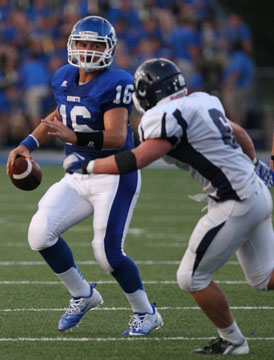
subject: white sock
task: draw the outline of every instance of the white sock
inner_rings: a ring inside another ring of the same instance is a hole
[[[56,274],[58,277],[64,284],[70,293],[73,297],[80,297],[89,296],[91,292],[90,287],[90,286],[81,273],[77,268],[73,267],[70,268],[70,269],[65,272],[60,274]]]
[[[219,334],[221,338],[233,344],[238,344],[242,342],[244,338],[244,337],[239,328],[235,320],[229,327],[221,329],[217,329]]]
[[[151,304],[149,303],[147,295],[145,291],[140,289],[139,289],[133,293],[130,294],[126,293],[125,294],[130,304],[133,311],[133,312],[142,313],[152,313],[153,310]]]

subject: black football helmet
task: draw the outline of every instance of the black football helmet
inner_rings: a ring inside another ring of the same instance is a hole
[[[133,98],[136,109],[141,112],[144,112],[156,105],[159,101],[168,96],[179,92],[183,95],[188,94],[184,77],[181,71],[176,64],[169,60],[164,58],[155,58],[146,61],[137,68],[134,77],[134,91]]]

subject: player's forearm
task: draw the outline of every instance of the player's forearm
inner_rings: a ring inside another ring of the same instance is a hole
[[[117,164],[115,160],[115,156],[114,155],[106,158],[100,159],[96,159],[91,165],[91,161],[87,167],[87,171],[88,173],[101,174],[106,174],[104,173],[113,174],[119,174],[119,170]],[[92,172],[91,170],[92,168]]]
[[[101,159],[97,159],[89,162],[86,167],[86,172],[92,174],[90,173],[99,174],[125,174],[136,170],[142,166],[137,166],[137,160],[135,154],[130,150],[126,151]]]
[[[45,143],[51,139],[52,139],[52,136],[48,135],[48,129],[45,125],[41,123],[32,133],[32,134],[39,143],[40,145]],[[57,109],[56,109],[45,118],[45,120],[51,121],[53,120],[55,116],[59,117],[59,114]]]
[[[23,149],[27,149],[29,153],[30,153],[35,150],[42,144],[46,142],[50,139],[50,137],[47,132],[48,132],[48,130],[46,126],[41,122],[37,128],[29,135],[24,139],[21,141],[19,147],[20,153],[26,151]],[[56,113],[58,113],[57,109],[48,115],[46,119],[50,120],[57,116]]]
[[[86,172],[90,174],[125,174],[134,171],[142,167],[140,165],[137,165],[137,160],[135,155],[133,151],[129,150],[110,156],[106,158],[98,159],[90,161],[86,166]]]
[[[40,124],[32,133],[32,135],[36,138],[40,145],[45,143],[52,138],[52,137],[47,134],[48,130],[43,124]]]
[[[256,151],[252,140],[245,130],[240,126],[232,122],[229,123],[231,124],[233,131],[233,133],[237,141],[241,147],[244,153],[253,161],[256,157]]]
[[[114,131],[116,132],[108,131],[103,131],[103,143],[102,148],[105,149],[122,149],[125,143],[127,135],[127,132],[125,132],[119,131],[121,132]]]
[[[125,108],[114,108],[104,113],[104,130],[102,130],[103,136],[102,149],[122,149],[125,143],[127,137],[128,125],[128,110]]]
[[[124,151],[106,158],[101,159],[97,159],[89,162],[87,166],[87,173],[91,173],[100,174],[104,173],[113,174],[123,174],[127,173],[141,169],[149,165],[154,161],[160,158],[169,152],[172,146],[168,140],[162,139],[150,139],[145,141],[135,148],[129,151]]]
[[[88,146],[99,150],[104,149],[120,149],[124,146],[126,138],[126,134],[119,134],[121,133],[99,130],[95,130],[97,131],[87,132],[75,132],[76,138],[76,145],[81,146]]]

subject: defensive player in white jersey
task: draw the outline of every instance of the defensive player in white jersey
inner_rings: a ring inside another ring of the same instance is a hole
[[[160,157],[182,169],[188,170],[194,179],[201,184],[208,200],[208,212],[198,222],[189,240],[188,247],[182,259],[177,272],[177,280],[180,288],[190,292],[198,305],[217,328],[220,337],[208,346],[194,350],[195,354],[247,354],[249,350],[248,342],[240,330],[232,314],[225,296],[222,291],[210,277],[236,253],[248,283],[253,287],[260,290],[274,290],[274,236],[272,224],[272,200],[270,192],[264,182],[256,175],[252,161],[255,156],[255,151],[244,131],[228,121],[221,103],[217,97],[200,92],[188,95],[183,74],[175,64],[165,59],[153,59],[145,62],[137,69],[134,79],[134,100],[136,107],[145,112],[138,127],[141,143],[137,148],[102,159],[84,162],[72,154],[64,162],[64,166],[67,171],[76,171],[93,174],[105,173],[120,174],[127,173],[146,166]],[[264,179],[270,187],[273,182],[273,172],[265,165],[268,176]],[[232,128],[239,140],[249,157],[244,153],[233,135]]]
[[[163,324],[161,316],[157,311],[154,303],[150,304],[143,286],[137,266],[123,251],[125,237],[140,190],[140,174],[137,170],[120,176],[100,175],[93,177],[76,173],[68,173],[48,190],[39,203],[39,207],[30,224],[28,236],[29,244],[33,250],[38,250],[48,264],[64,284],[72,296],[69,308],[59,321],[58,330],[63,331],[76,326],[87,311],[100,305],[103,300],[99,292],[85,280],[75,263],[70,247],[61,235],[72,226],[93,215],[93,226],[94,236],[92,245],[95,257],[100,266],[114,277],[127,297],[134,313],[130,328],[122,334],[127,335],[144,335]],[[75,136],[65,143],[66,155],[76,152],[82,159],[89,160],[105,157],[133,147],[133,133],[128,121],[128,116],[132,107],[133,78],[130,74],[122,70],[108,68],[112,62],[117,40],[114,28],[107,20],[96,16],[89,16],[78,21],[74,26],[68,41],[68,64],[60,68],[52,78],[52,87],[58,107],[15,149],[10,153],[7,165],[8,174],[18,153],[31,159],[30,153],[52,136],[46,123],[60,123]]]

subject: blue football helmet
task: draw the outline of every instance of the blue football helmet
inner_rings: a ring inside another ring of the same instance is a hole
[[[95,16],[89,16],[79,20],[74,26],[68,40],[67,46],[68,52],[68,62],[72,65],[80,68],[86,72],[91,72],[106,68],[112,63],[117,41],[115,30],[109,21],[101,17]],[[104,43],[105,47],[104,51],[99,51],[79,49],[76,48],[76,41],[87,41]]]

